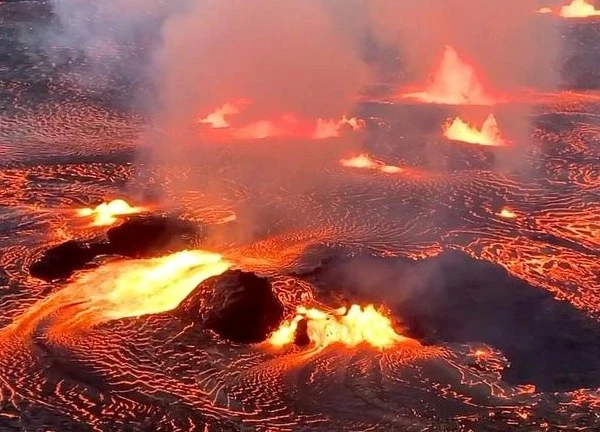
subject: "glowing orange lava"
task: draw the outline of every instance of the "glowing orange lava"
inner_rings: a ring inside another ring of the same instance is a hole
[[[573,0],[570,4],[562,7],[559,14],[561,17],[568,18],[583,18],[587,17],[600,16],[600,10],[596,9],[595,6],[589,3],[585,0]]]
[[[537,13],[544,14],[549,14],[553,13],[553,10],[551,8],[547,7],[540,7],[542,8],[538,9]]]
[[[506,208],[502,208],[500,212],[499,211],[498,216],[508,219],[512,219],[517,218],[517,214],[513,211],[505,207]]]
[[[241,111],[243,106],[247,104],[247,101],[243,100],[235,103],[226,103],[214,111],[198,121],[201,123],[210,125],[213,128],[217,129],[230,127],[229,121],[225,118],[231,115],[237,114]]]
[[[346,159],[341,159],[340,162],[343,166],[347,167],[365,169],[371,169],[378,170],[382,172],[391,174],[394,173],[400,173],[404,171],[404,169],[400,167],[391,165],[387,165],[380,161],[374,160],[365,154],[360,154],[360,155]]]
[[[348,118],[344,115],[341,120],[327,119],[317,119],[315,123],[300,119],[291,114],[287,114],[275,119],[258,121],[242,127],[232,133],[236,138],[243,139],[260,139],[280,137],[297,138],[304,138],[316,140],[339,137],[344,129],[356,131],[362,128],[362,123],[356,118]]]
[[[444,136],[451,140],[464,142],[474,144],[490,146],[498,146],[505,145],[505,142],[500,133],[497,122],[493,114],[490,114],[484,122],[480,131],[479,129],[468,124],[458,117],[454,118],[452,122],[447,125],[444,131]]]
[[[486,93],[484,87],[473,66],[464,59],[450,46],[446,46],[441,60],[436,70],[432,75],[428,87],[423,91],[405,94],[402,96],[405,98],[413,98],[428,103],[455,105],[493,105],[497,102],[495,98]]]
[[[105,226],[114,224],[118,220],[118,216],[136,214],[145,211],[145,208],[141,207],[132,207],[125,201],[121,199],[117,199],[107,203],[103,203],[94,208],[85,208],[77,210],[77,215],[81,217],[93,217],[92,226]]]
[[[23,330],[30,329],[46,317],[52,316],[57,318],[52,326],[56,332],[87,328],[109,321],[129,317],[160,313],[174,309],[204,280],[223,273],[233,265],[218,254],[200,250],[192,250],[179,252],[160,258],[110,262],[96,269],[84,273],[62,289],[37,303],[12,324],[14,328]]]
[[[270,336],[269,343],[275,346],[279,347],[293,343],[298,325],[303,320],[307,320],[307,334],[312,344],[319,348],[323,348],[331,344],[340,343],[351,347],[364,343],[380,348],[388,347],[407,339],[394,331],[391,320],[378,311],[371,305],[364,307],[354,304],[348,309],[344,307],[328,312],[313,308],[298,307],[296,316],[290,321],[285,323]]]
[[[221,138],[248,139],[259,139],[283,137],[292,138],[303,138],[316,140],[339,137],[344,130],[357,131],[363,127],[363,122],[354,117],[348,117],[344,115],[339,119],[327,119],[319,118],[315,120],[306,120],[289,113],[267,119],[260,119],[249,123],[233,126],[226,117],[240,113],[250,102],[245,99],[234,103],[226,103],[197,122],[207,125],[212,129],[228,129]]]
[[[341,131],[346,128],[356,131],[362,128],[362,124],[356,117],[348,118],[344,115],[341,120],[334,120],[330,119],[328,120],[319,118],[317,121],[316,129],[313,135],[313,139],[323,139],[336,137],[340,136]]]

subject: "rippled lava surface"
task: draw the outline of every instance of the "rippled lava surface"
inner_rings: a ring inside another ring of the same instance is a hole
[[[1,431],[134,430],[266,430],[597,430],[600,426],[600,355],[586,361],[587,379],[572,379],[577,367],[567,361],[559,379],[553,376],[542,385],[529,375],[511,374],[511,362],[520,362],[491,342],[517,340],[519,347],[530,345],[529,364],[550,353],[567,358],[573,349],[598,353],[600,341],[600,94],[578,89],[544,96],[523,111],[533,125],[524,142],[504,150],[450,143],[440,138],[438,125],[449,113],[423,106],[364,104],[356,111],[370,123],[360,142],[258,142],[200,147],[193,162],[151,163],[138,156],[144,121],[115,96],[129,91],[107,70],[102,92],[91,94],[84,80],[87,65],[50,67],[50,62],[27,37],[37,23],[13,4],[10,17],[0,27],[0,84],[0,327],[4,327],[62,285],[43,282],[29,276],[28,268],[49,245],[99,234],[72,217],[72,210],[123,195],[134,201],[159,196],[157,208],[209,226],[235,214],[236,224],[198,246],[248,259],[248,270],[276,278],[275,291],[289,312],[310,298],[325,302],[344,292],[343,277],[328,283],[314,271],[332,258],[357,259],[355,266],[380,271],[360,257],[419,265],[441,254],[460,253],[460,262],[483,260],[505,279],[519,282],[499,308],[540,292],[544,306],[520,311],[521,317],[555,316],[556,330],[573,344],[534,343],[537,337],[552,338],[516,321],[508,328],[499,310],[497,333],[424,333],[421,345],[403,345],[387,350],[331,346],[319,351],[296,348],[276,350],[263,344],[233,345],[168,313],[109,322],[82,334],[49,334],[43,320],[25,334],[0,333],[0,427]],[[368,282],[386,295],[359,294],[366,300],[385,302],[399,321],[411,322],[399,299],[409,296],[416,305],[421,294],[410,285],[425,275],[417,272],[414,279],[395,276]],[[391,174],[341,167],[339,157],[364,151],[388,162],[413,168],[403,173]],[[468,292],[470,309],[454,311],[448,293],[448,315],[465,327],[477,327],[476,315],[489,297],[474,290]],[[452,277],[452,258],[448,264],[430,267],[426,280]],[[413,118],[426,111],[428,118],[416,133]],[[518,217],[505,219],[500,213],[507,206]],[[560,326],[562,315],[581,324]],[[444,315],[443,307],[435,306],[435,320]],[[485,280],[476,289],[484,290],[495,280]],[[587,36],[597,34],[593,26],[586,25]],[[577,342],[586,332],[585,347]]]

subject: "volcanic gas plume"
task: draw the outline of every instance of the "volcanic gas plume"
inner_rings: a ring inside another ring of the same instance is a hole
[[[325,5],[319,0],[276,2],[271,0],[243,1],[194,0],[185,14],[175,15],[162,29],[163,44],[156,54],[161,104],[157,105],[154,116],[171,144],[152,147],[152,160],[161,160],[178,154],[179,145],[217,141],[293,138],[300,139],[320,139],[337,137],[345,130],[355,130],[360,127],[358,119],[346,117],[366,75],[366,68],[356,52],[348,45],[352,42],[333,30]]]
[[[80,217],[89,218],[94,218],[90,225],[95,226],[104,226],[111,225],[118,221],[118,216],[130,215],[140,213],[148,210],[143,207],[132,207],[124,199],[116,199],[106,203],[106,202],[99,205],[94,208],[82,208],[77,211],[77,215]]]
[[[454,118],[451,123],[447,124],[444,131],[444,136],[450,140],[482,145],[489,146],[501,146],[507,144],[502,137],[496,120],[493,114],[490,114],[483,123],[480,130],[475,127],[470,125],[458,117]]]
[[[390,319],[377,310],[372,304],[364,307],[354,304],[348,308],[344,307],[328,312],[314,308],[298,307],[295,317],[291,320],[281,325],[279,329],[274,332],[269,339],[269,343],[278,347],[293,343],[300,324],[305,319],[307,326],[306,330],[309,341],[319,348],[323,348],[331,344],[338,343],[349,346],[354,346],[363,343],[380,348],[388,347],[407,339],[395,332]]]

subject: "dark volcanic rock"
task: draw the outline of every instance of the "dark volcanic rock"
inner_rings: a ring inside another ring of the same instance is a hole
[[[119,226],[111,228],[107,231],[108,245],[107,249],[110,253],[135,258],[155,257],[186,248],[191,245],[193,237],[199,233],[198,227],[195,223],[166,217],[138,217],[129,219]]]
[[[93,242],[84,242],[71,240],[47,250],[40,260],[31,265],[30,270],[31,275],[46,281],[68,278],[76,271],[90,266],[93,260],[100,255],[118,255],[130,258],[148,258],[157,257],[191,247],[194,239],[200,233],[197,225],[191,222],[165,217],[147,216],[130,218],[123,224],[109,229],[107,233],[107,240],[100,240]]]
[[[208,299],[204,315],[204,326],[214,331],[222,337],[231,341],[239,343],[257,343],[266,340],[269,334],[279,326],[283,319],[284,308],[282,304],[274,294],[268,279],[259,277],[254,274],[237,270],[227,272],[220,276],[216,276],[212,296]]]
[[[30,270],[31,275],[40,279],[47,281],[69,277],[76,269],[82,269],[89,265],[96,255],[95,248],[87,243],[70,240],[47,250],[40,260],[31,265]]]
[[[310,344],[310,339],[308,333],[308,321],[305,319],[303,319],[298,322],[298,325],[295,334],[294,340],[294,344],[301,346],[306,346]]]
[[[512,383],[533,383],[542,391],[561,391],[582,388],[597,388],[600,384],[600,324],[569,303],[555,299],[551,293],[512,276],[501,266],[485,261],[475,259],[461,252],[447,251],[436,257],[418,261],[390,258],[361,257],[326,261],[311,275],[303,276],[326,292],[328,287],[335,286],[351,297],[353,301],[382,302],[396,311],[407,328],[407,335],[417,338],[426,343],[455,342],[484,342],[501,350],[511,362],[511,367],[505,371],[504,379]]]

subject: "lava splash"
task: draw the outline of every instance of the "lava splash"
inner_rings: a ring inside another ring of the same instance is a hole
[[[600,16],[600,10],[596,9],[595,6],[589,3],[585,0],[573,0],[570,4],[562,7],[559,14],[561,17],[568,18],[583,18],[587,17]]]
[[[400,167],[392,165],[387,165],[383,162],[373,159],[366,154],[360,154],[360,155],[353,157],[345,159],[341,159],[340,162],[343,166],[352,168],[367,169],[378,170],[385,173],[391,174],[396,173],[400,173],[404,171],[404,169]]]
[[[77,211],[77,215],[80,217],[92,217],[93,219],[90,226],[106,226],[114,224],[118,220],[118,216],[130,215],[144,212],[146,209],[142,207],[134,207],[129,204],[123,199],[116,199],[106,203],[106,202],[99,205],[94,208],[82,208]]]
[[[506,207],[505,207],[501,209],[501,210],[497,215],[503,218],[508,219],[514,219],[518,217],[517,213],[516,213],[512,210]]]
[[[199,123],[206,124],[215,129],[227,128],[231,126],[227,118],[228,117],[240,113],[243,108],[248,102],[244,100],[233,103],[226,103],[209,114],[205,117],[198,120]]]
[[[444,131],[444,136],[450,140],[488,146],[501,146],[506,144],[505,140],[502,137],[496,120],[493,114],[490,114],[484,122],[480,130],[468,124],[458,117],[454,118],[452,122],[447,125]]]
[[[482,105],[484,106],[493,105],[499,101],[495,98],[485,91],[484,87],[474,67],[458,54],[455,49],[450,46],[446,46],[442,57],[435,71],[430,78],[430,82],[426,89],[419,92],[407,93],[402,96],[406,98],[414,99],[427,103],[453,105]]]
[[[306,322],[306,334],[310,343],[319,348],[323,348],[334,343],[340,343],[350,347],[365,343],[378,348],[385,348],[407,339],[395,332],[390,319],[375,309],[374,305],[369,305],[364,308],[354,303],[350,308],[343,307],[332,312],[328,312],[314,308],[299,307],[295,316],[292,320],[283,324],[279,329],[275,331],[269,339],[269,343],[277,347],[294,343],[300,330],[300,323]]]
[[[291,113],[283,114],[270,118],[241,123],[234,122],[228,118],[240,113],[251,103],[244,99],[237,102],[226,103],[197,121],[211,129],[219,129],[224,130],[215,138],[246,140],[273,138],[300,138],[316,140],[339,137],[345,130],[356,131],[363,127],[363,122],[356,118],[344,115],[340,118],[318,118],[314,120],[301,118]]]

